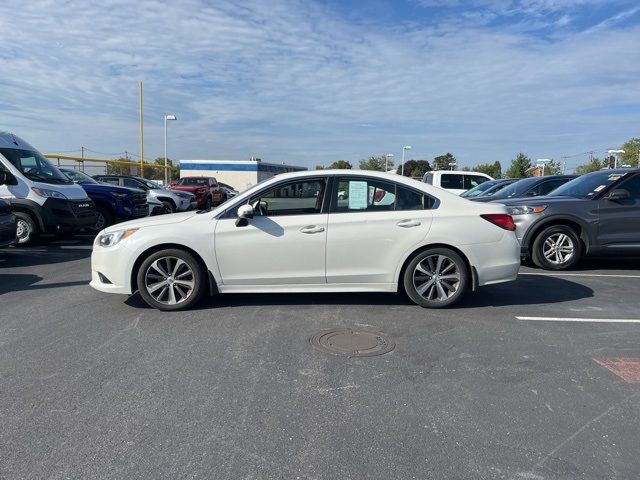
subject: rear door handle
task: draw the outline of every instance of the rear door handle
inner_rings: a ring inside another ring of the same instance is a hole
[[[320,233],[325,231],[325,228],[321,226],[311,225],[310,226],[306,226],[300,229],[301,233],[310,234]]]
[[[402,220],[397,223],[397,226],[401,227],[406,228],[416,227],[421,225],[421,223],[415,220],[409,219],[404,219],[406,220]]]

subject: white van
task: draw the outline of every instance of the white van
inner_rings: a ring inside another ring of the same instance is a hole
[[[459,195],[470,189],[486,181],[495,180],[488,175],[482,173],[469,171],[457,171],[442,170],[427,172],[423,177],[422,181],[424,182]]]
[[[10,133],[0,131],[0,197],[10,202],[12,210],[18,220],[17,243],[22,244],[28,243],[41,233],[51,233],[61,235],[73,234],[82,228],[93,226],[96,221],[95,207],[83,188],[70,180],[40,153],[25,141]]]

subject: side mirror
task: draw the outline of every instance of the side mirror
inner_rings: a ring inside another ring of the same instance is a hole
[[[605,200],[606,199],[610,201],[617,201],[626,200],[630,198],[630,195],[628,191],[624,189],[616,189],[611,192],[605,196]]]
[[[11,173],[4,170],[0,169],[0,185],[17,185],[17,182],[15,178]]]
[[[249,225],[249,219],[252,219],[254,216],[254,210],[252,206],[248,204],[244,204],[238,208],[238,218],[234,224],[238,227],[243,227]]]

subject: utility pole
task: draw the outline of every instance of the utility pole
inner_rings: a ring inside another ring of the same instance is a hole
[[[83,145],[81,148],[81,157],[84,158],[85,156],[84,152],[85,148]],[[82,161],[81,164],[81,171],[85,172],[84,171],[84,161]]]
[[[140,147],[140,176],[143,177],[144,149],[144,143],[143,120],[143,84],[141,80],[139,83],[139,125]]]

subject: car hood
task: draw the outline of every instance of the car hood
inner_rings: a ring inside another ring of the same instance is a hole
[[[176,224],[181,223],[196,215],[196,211],[191,211],[185,212],[149,217],[146,217],[117,224],[107,228],[105,232],[110,233],[119,230],[135,228],[141,228],[154,226]]]
[[[142,190],[133,188],[116,186],[107,184],[84,183],[79,185],[87,192],[104,193],[114,192],[115,193],[134,194],[138,194],[142,193],[147,194]]]
[[[582,199],[566,196],[542,196],[538,197],[532,197],[508,199],[501,200],[497,199],[491,203],[499,203],[507,206],[518,205],[536,206],[537,205],[547,205],[561,203],[591,201],[587,199]]]
[[[193,193],[201,189],[207,189],[207,187],[203,185],[199,185],[201,186],[170,186],[169,190],[186,192]]]

